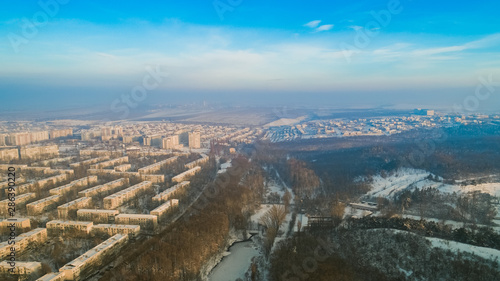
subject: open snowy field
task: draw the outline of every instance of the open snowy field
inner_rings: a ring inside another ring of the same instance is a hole
[[[428,172],[423,170],[413,169],[401,169],[385,177],[379,175],[372,177],[371,189],[367,194],[368,197],[381,197],[390,198],[397,193],[407,189],[412,190],[416,188],[421,189],[430,187],[435,188],[444,193],[465,193],[479,190],[484,193],[488,193],[493,196],[500,196],[500,183],[485,183],[474,185],[467,185],[463,186],[458,184],[444,184],[439,177],[437,181],[428,179],[429,175],[435,176]]]

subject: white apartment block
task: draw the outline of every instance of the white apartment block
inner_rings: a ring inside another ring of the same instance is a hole
[[[177,206],[178,206],[179,202],[179,200],[177,199],[172,199],[167,202],[163,204],[151,211],[150,212],[151,215],[156,215],[154,216],[160,217],[167,213],[168,211]]]
[[[12,267],[11,266],[7,261],[4,261],[0,262],[0,274],[24,275],[27,276],[34,274],[38,274],[42,272],[42,267],[40,262],[26,262],[16,261],[15,263],[14,272],[10,271]]]
[[[70,161],[75,157],[70,156],[68,157],[60,158],[56,158],[45,160],[40,161],[32,164],[32,165],[37,166],[47,166],[51,164],[55,164],[61,162]]]
[[[178,148],[179,144],[179,136],[177,135],[172,135],[174,136],[169,136],[162,139],[162,144],[161,148],[166,149],[174,149]]]
[[[53,195],[62,195],[69,192],[74,191],[82,187],[88,186],[88,185],[96,183],[98,181],[98,177],[96,176],[90,176],[83,178],[70,182],[72,183],[55,188],[49,190],[49,193]]]
[[[138,169],[138,172],[141,174],[149,174],[160,171],[162,167],[166,166],[166,165],[171,163],[177,160],[179,156],[175,156],[167,159],[148,166]]]
[[[106,223],[104,224],[110,223],[115,221],[115,217],[119,214],[119,211],[115,210],[108,210],[88,209],[79,209],[77,212],[77,216],[78,220],[83,221],[91,221],[95,223]]]
[[[59,149],[58,145],[51,145],[49,146],[31,146],[21,147],[19,150],[21,159],[40,159],[44,157],[57,156],[59,155]]]
[[[114,209],[120,206],[136,197],[140,193],[146,190],[152,186],[152,182],[144,181],[140,183],[132,186],[116,193],[108,196],[104,198],[103,203],[104,201],[104,208],[109,210],[110,209]]]
[[[15,149],[1,149],[0,152],[0,160],[8,161],[16,159],[19,159],[19,152],[17,148],[13,148]]]
[[[128,160],[128,156],[125,156],[109,160],[95,164],[91,165],[90,168],[93,169],[102,169],[107,167],[114,166],[118,164],[128,163],[129,159]]]
[[[109,160],[110,156],[102,156],[104,157],[93,158],[79,162],[75,163],[71,163],[70,166],[72,168],[76,168],[83,165],[84,166],[85,166],[108,160]]]
[[[172,180],[172,182],[181,182],[185,180],[194,175],[200,171],[201,171],[201,167],[199,166],[197,166],[193,168],[178,175],[173,177]]]
[[[60,182],[68,179],[68,174],[64,173],[65,174],[61,174],[47,178],[36,181],[38,182],[20,185],[16,187],[16,193],[19,194],[30,192],[33,192],[44,189],[47,185],[52,184],[56,184]]]
[[[93,222],[81,221],[71,221],[55,220],[47,222],[46,226],[48,235],[53,236],[61,236],[68,235],[84,236],[89,235],[91,231],[93,226]]]
[[[188,186],[191,183],[188,181],[184,181],[182,182],[177,184],[169,188],[155,196],[151,199],[155,202],[161,203],[166,201],[174,196],[176,196],[179,194],[184,192],[184,188]]]
[[[93,197],[99,195],[105,195],[112,192],[116,189],[118,188],[129,184],[129,179],[127,178],[123,178],[116,180],[97,186],[81,191],[77,194],[80,196],[87,197]]]
[[[60,219],[66,219],[70,216],[70,212],[72,212],[74,216],[75,215],[77,210],[80,209],[89,207],[92,201],[92,197],[82,197],[64,204],[57,207],[59,220]]]
[[[124,164],[114,167],[114,171],[119,172],[124,172],[130,170],[132,166],[131,164]]]
[[[82,280],[86,278],[86,273],[90,273],[88,269],[102,265],[103,260],[108,256],[118,253],[122,246],[126,243],[128,239],[127,235],[117,234],[103,242],[74,260],[68,263],[58,270],[63,273],[66,280]]]
[[[196,149],[201,148],[201,133],[198,131],[194,131],[196,132],[190,132],[188,135],[189,148],[193,148]]]
[[[31,200],[36,198],[36,194],[34,193],[27,193],[20,195],[15,198],[16,207],[19,208],[24,206]],[[5,215],[9,213],[9,209],[8,211],[9,205],[7,205],[11,202],[8,198],[4,200],[0,201],[0,213],[1,215]]]
[[[186,164],[185,163],[185,168],[187,168],[191,169],[197,166],[205,163],[208,162],[209,158],[210,157],[204,154],[200,154],[201,158]]]
[[[29,229],[31,228],[30,219],[26,218],[10,218],[0,222],[0,233],[3,232],[11,232],[12,230],[11,228],[13,225],[18,233],[19,228],[20,229]]]
[[[117,224],[136,225],[140,225],[141,229],[148,230],[153,230],[157,227],[158,223],[158,217],[154,215],[140,214],[120,214],[115,217],[115,223]]]
[[[60,138],[70,136],[74,135],[73,134],[73,130],[71,129],[60,129],[58,130],[51,130],[49,133],[49,138],[52,139]]]
[[[43,243],[47,241],[47,232],[46,228],[37,228],[31,231],[18,235],[15,239],[15,244],[12,245],[7,241],[0,243],[0,259],[7,257],[11,252],[11,248],[15,246],[16,254],[18,255],[25,250],[28,245],[33,246],[33,243]]]
[[[60,195],[53,195],[37,201],[30,203],[26,205],[28,214],[29,216],[39,215],[46,211],[53,209],[60,201],[63,197]]]
[[[140,231],[140,225],[135,225],[113,224],[96,224],[98,225],[94,225],[92,229],[92,233],[97,234],[106,234],[112,236],[117,234],[128,235],[130,236],[128,237],[136,237],[139,235]]]

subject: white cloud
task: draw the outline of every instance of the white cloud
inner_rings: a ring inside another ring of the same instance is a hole
[[[330,30],[335,26],[331,24],[327,25],[322,25],[317,28],[316,29],[317,32],[326,31]]]
[[[364,27],[356,25],[353,25],[348,27],[356,31],[361,29]]]
[[[321,22],[321,20],[315,20],[310,22],[309,22],[305,24],[304,25],[304,26],[312,28],[314,28],[318,27],[318,26]]]

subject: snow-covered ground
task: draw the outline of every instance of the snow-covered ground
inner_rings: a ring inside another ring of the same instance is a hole
[[[485,259],[491,260],[500,259],[500,251],[495,249],[484,247],[475,246],[458,242],[435,238],[425,237],[431,242],[433,247],[441,248],[444,249],[449,250],[453,252],[465,252],[470,253]]]
[[[500,196],[500,183],[486,183],[474,185],[468,185],[464,186],[455,184],[453,185],[427,179],[427,178],[431,173],[424,170],[404,168],[406,169],[401,169],[384,178],[380,175],[372,177],[371,189],[366,195],[370,197],[381,197],[390,198],[395,194],[406,189],[412,190],[416,188],[422,189],[429,187],[435,188],[444,193],[465,193],[478,190],[484,193],[488,193],[493,196]]]
[[[219,170],[218,173],[225,173],[228,168],[232,166],[231,160],[222,164],[221,165]]]
[[[449,250],[454,253],[463,252],[472,254],[488,260],[500,260],[500,250],[484,247],[475,246],[468,244],[438,238],[430,237],[423,237],[430,242],[432,247],[446,249],[444,250]],[[408,231],[391,229],[389,230],[395,233],[401,233],[414,235],[418,235]],[[366,231],[381,231],[385,229],[380,228],[378,229],[370,229]]]

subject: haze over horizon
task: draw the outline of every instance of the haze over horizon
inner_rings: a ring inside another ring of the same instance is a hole
[[[112,103],[148,80],[147,98],[141,100],[142,104],[208,102],[238,105],[278,105],[301,106],[361,107],[395,106],[452,108],[454,104],[462,104],[484,80],[496,86],[500,76],[498,17],[499,3],[495,1],[461,2],[451,1],[337,1],[333,4],[322,1],[289,1],[285,4],[275,1],[249,0],[233,1],[122,1],[120,6],[96,1],[61,1],[39,6],[36,1],[20,5],[15,1],[6,1],[0,15],[2,39],[0,43],[0,86],[3,103],[2,110],[56,110],[72,108],[101,106],[109,108]],[[500,108],[500,97],[492,95],[476,107],[477,111],[490,111]]]

